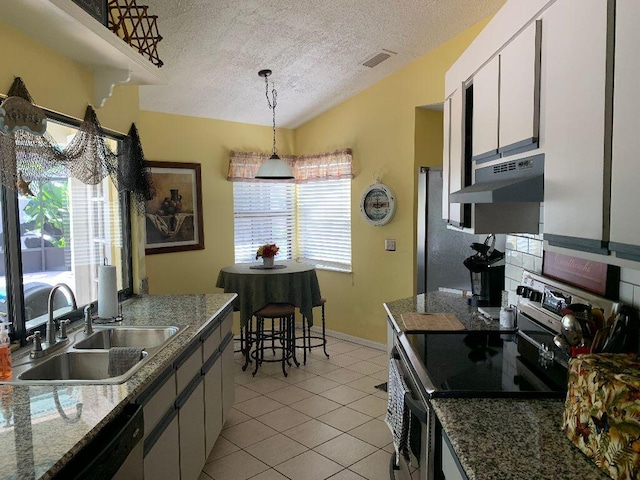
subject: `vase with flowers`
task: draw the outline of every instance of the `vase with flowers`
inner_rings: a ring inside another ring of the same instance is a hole
[[[265,268],[273,268],[274,264],[274,256],[279,252],[279,247],[275,244],[266,244],[259,247],[256,254],[256,260],[261,256],[263,260],[263,264]]]

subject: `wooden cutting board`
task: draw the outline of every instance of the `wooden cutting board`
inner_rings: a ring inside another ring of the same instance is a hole
[[[462,330],[466,330],[465,326],[461,323],[455,315],[450,313],[425,313],[408,312],[400,314],[401,319],[404,324],[405,330],[410,331],[443,330],[441,331]]]

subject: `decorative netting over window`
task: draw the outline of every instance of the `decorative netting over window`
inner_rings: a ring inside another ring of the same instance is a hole
[[[150,170],[146,162],[136,125],[132,124],[127,137],[125,141],[123,154],[119,172],[119,179],[118,184],[122,190],[131,191],[133,206],[139,214],[143,214],[145,210],[146,201],[151,199],[155,196],[155,191]]]

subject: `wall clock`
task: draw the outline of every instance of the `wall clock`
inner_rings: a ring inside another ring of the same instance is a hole
[[[387,224],[392,218],[396,210],[395,196],[390,187],[378,182],[368,187],[363,193],[361,200],[361,211],[366,221],[375,226],[379,226]]]

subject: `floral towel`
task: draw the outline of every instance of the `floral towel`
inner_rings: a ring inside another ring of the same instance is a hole
[[[640,360],[636,354],[587,354],[571,360],[563,429],[571,441],[601,469],[615,479],[640,479]]]

